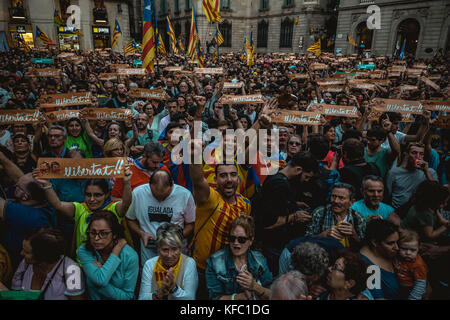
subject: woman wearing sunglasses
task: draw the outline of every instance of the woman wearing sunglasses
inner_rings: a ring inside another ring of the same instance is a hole
[[[286,162],[289,162],[292,158],[297,152],[301,151],[302,147],[302,145],[301,136],[295,134],[291,136],[288,141],[287,151],[287,155]]]
[[[52,207],[59,212],[75,221],[75,225],[74,238],[72,242],[72,255],[75,256],[75,252],[80,246],[87,239],[86,232],[92,214],[99,211],[104,210],[113,212],[116,216],[120,224],[123,222],[123,217],[131,204],[132,196],[130,181],[132,174],[129,165],[125,165],[125,176],[123,179],[124,186],[123,193],[123,197],[121,201],[112,201],[110,198],[110,189],[107,179],[89,179],[86,183],[84,191],[84,197],[85,201],[81,203],[77,202],[64,202],[59,199],[52,187],[52,185],[48,179],[37,179],[38,169],[33,171],[33,176],[45,191],[46,198]],[[127,237],[128,243],[132,243],[129,233],[127,233]]]
[[[229,239],[229,246],[213,254],[207,261],[206,280],[210,298],[214,300],[243,300],[268,299],[270,294],[270,289],[268,289],[273,279],[265,258],[260,252],[249,250],[254,240],[254,221],[251,216],[241,215],[231,223]]]
[[[115,215],[109,211],[100,211],[93,214],[86,231],[86,239],[85,243],[81,245],[78,251],[78,257],[86,276],[86,282],[89,294],[91,300],[129,300],[133,299],[139,271],[139,259],[137,254],[133,248],[129,246],[124,238],[124,232]]]

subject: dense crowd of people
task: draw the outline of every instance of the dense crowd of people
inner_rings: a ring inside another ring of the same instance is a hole
[[[133,115],[124,121],[88,120],[83,110],[78,116],[64,121],[55,121],[42,112],[37,123],[7,123],[0,126],[0,297],[7,293],[39,291],[43,299],[142,300],[210,299],[215,300],[304,300],[450,299],[450,212],[448,176],[450,172],[449,131],[445,126],[446,112],[426,110],[407,119],[403,113],[383,112],[375,120],[371,117],[377,98],[416,101],[434,100],[448,105],[450,56],[442,54],[427,60],[376,57],[369,52],[345,56],[341,55],[258,54],[254,65],[249,66],[239,53],[206,57],[206,67],[223,68],[223,73],[194,73],[191,60],[181,55],[160,56],[154,72],[146,75],[118,76],[107,81],[101,74],[115,73],[114,64],[125,64],[132,69],[138,56],[96,51],[77,51],[78,59],[70,59],[55,49],[24,51],[14,49],[0,55],[0,110],[43,110],[41,96],[73,92],[91,92],[93,108],[127,108]],[[79,159],[126,157],[124,178],[86,179],[45,179],[39,176],[38,160],[42,157]],[[316,112],[314,103],[357,107],[356,117],[321,115],[319,125],[306,125],[275,121],[276,110]],[[164,90],[168,99],[132,99],[128,92],[133,88]],[[58,76],[40,77],[34,70],[43,66],[31,62],[31,57],[54,58],[49,67],[59,69]],[[262,95],[262,103],[223,104],[223,95]],[[226,129],[268,131],[241,143]],[[177,146],[192,135],[195,125],[200,125],[203,140],[193,139],[182,152]],[[347,79],[339,89],[320,84],[331,79]],[[188,154],[191,161],[175,162],[171,156],[178,152]],[[365,63],[375,64],[375,71],[360,72],[356,66]],[[361,89],[351,83],[362,78],[374,86]],[[210,138],[206,133],[208,129],[219,129],[220,138]],[[251,145],[259,145],[254,160],[249,157]],[[201,156],[203,150],[210,151],[212,161],[206,162]],[[417,65],[423,66],[421,74],[407,72]],[[394,65],[406,65],[402,72],[391,72]],[[430,78],[437,86],[430,85],[421,75]],[[67,106],[75,111],[87,106]],[[183,67],[183,71],[171,71],[174,66]],[[375,72],[381,83],[371,80]],[[246,155],[244,163],[237,159],[242,154]]]

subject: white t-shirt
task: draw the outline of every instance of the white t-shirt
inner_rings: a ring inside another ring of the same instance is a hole
[[[160,202],[153,196],[149,184],[144,184],[134,189],[132,194],[133,200],[127,212],[126,217],[132,220],[138,220],[142,230],[153,235],[156,239],[156,231],[163,223],[168,222],[179,225],[182,229],[187,224],[195,222],[195,203],[191,192],[187,189],[181,186],[174,184],[172,192],[164,201]],[[146,248],[141,238],[141,261],[143,265],[149,259],[157,255],[156,248]]]

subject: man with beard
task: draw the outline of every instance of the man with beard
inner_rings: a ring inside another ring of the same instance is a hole
[[[107,108],[129,108],[128,103],[128,94],[127,96],[128,91],[126,85],[122,83],[118,83],[120,84],[117,84],[115,93],[114,97],[109,100],[106,103],[104,107]]]
[[[344,247],[349,248],[356,248],[359,243],[364,236],[366,221],[360,213],[350,208],[354,201],[355,193],[353,186],[343,183],[336,183],[332,191],[328,205],[316,208],[312,213],[312,220],[305,235],[316,235],[324,237],[331,237],[336,239],[341,242]]]
[[[168,168],[163,165],[163,146],[158,142],[148,142],[144,147],[143,154],[140,158],[136,159],[132,165],[130,165],[130,169],[133,175],[130,182],[132,190],[141,185],[148,183],[151,175],[153,172],[160,168],[164,170],[169,172]],[[118,201],[121,199],[123,191],[123,179],[119,178],[115,180],[112,191],[111,196],[114,201]]]
[[[193,242],[194,244],[193,257],[197,264],[199,276],[199,291],[197,295],[198,299],[207,298],[206,281],[205,277],[206,261],[210,255],[226,247],[228,244],[229,227],[234,219],[241,215],[249,215],[251,210],[251,205],[249,200],[240,194],[235,192],[238,185],[238,171],[235,164],[217,164],[215,167],[215,179],[216,189],[211,188],[204,176],[202,163],[202,142],[193,140],[190,146],[195,148],[191,152],[190,176],[193,184],[193,194],[196,206],[196,213]]]
[[[49,152],[43,154],[42,157],[50,157],[65,158],[66,156],[67,150],[65,146],[65,142],[67,138],[67,132],[66,128],[58,125],[54,125],[49,128],[47,136],[49,148]]]
[[[421,182],[427,180],[438,181],[436,171],[428,167],[428,163],[424,159],[425,146],[423,143],[414,143],[409,143],[406,150],[403,154],[403,158],[401,166],[393,167],[388,173],[386,177],[386,185],[388,192],[392,199],[391,203],[395,210],[397,210],[408,202],[413,192]],[[397,211],[400,215],[402,217],[401,211]]]
[[[363,178],[362,183],[362,191],[364,198],[354,203],[350,208],[357,211],[359,213],[366,219],[387,219],[395,224],[400,225],[400,219],[391,206],[381,202],[383,198],[384,192],[384,187],[383,180],[381,177],[373,175],[368,175]]]
[[[298,180],[305,182],[309,181],[317,170],[317,162],[311,153],[305,151],[296,153],[287,166],[274,175],[268,176],[265,181],[260,192],[255,196],[254,203],[254,209],[252,214],[255,218],[256,226],[256,238],[263,248],[263,253],[267,259],[269,268],[274,275],[278,275],[278,263],[281,252],[286,244],[291,240],[305,233],[306,223],[310,221],[311,217],[309,213],[303,210],[298,210],[297,204],[295,200],[295,191],[292,184],[293,181]]]
[[[149,116],[145,113],[139,113],[136,120],[136,125],[138,133],[138,137],[134,145],[130,148],[131,152],[134,157],[141,155],[143,153],[144,147],[147,143],[151,142],[153,137],[152,133],[147,127],[149,120]],[[127,134],[127,138],[131,139],[133,135],[133,131],[131,129]]]

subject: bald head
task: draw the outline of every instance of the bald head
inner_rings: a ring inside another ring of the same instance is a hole
[[[158,169],[151,175],[149,183],[152,194],[158,201],[162,202],[171,194],[173,187],[174,182],[171,176],[166,170]]]

